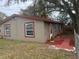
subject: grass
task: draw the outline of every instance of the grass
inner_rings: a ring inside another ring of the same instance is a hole
[[[8,40],[0,39],[0,59],[72,59],[74,55],[74,53],[72,52],[67,52],[62,50],[48,49],[48,46],[46,44],[42,44],[34,42],[23,42],[16,40],[18,41],[14,41]]]

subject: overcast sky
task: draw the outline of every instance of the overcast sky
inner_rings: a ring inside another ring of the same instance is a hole
[[[19,14],[21,9],[26,9],[28,6],[33,4],[33,1],[32,0],[28,0],[28,1],[24,3],[20,2],[19,4],[15,4],[14,1],[12,1],[13,3],[12,2],[10,6],[4,6],[4,4],[5,4],[7,0],[0,0],[0,12],[2,12],[6,14],[7,16],[11,16],[13,14]],[[51,16],[48,17],[52,18],[56,18],[59,13],[60,12],[53,12]]]
[[[4,6],[4,5],[7,0],[0,0],[0,12],[2,12],[6,14],[8,16],[13,15],[11,14],[16,14],[20,13],[20,9],[26,9],[28,6],[32,4],[32,1],[28,1],[24,3],[20,2],[19,4],[15,4],[13,1],[12,5],[8,6]]]

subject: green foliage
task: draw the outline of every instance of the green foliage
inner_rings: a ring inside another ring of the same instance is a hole
[[[22,14],[24,15],[31,16],[35,15],[36,12],[35,11],[34,6],[29,6],[27,9],[23,10],[21,10]]]
[[[64,23],[65,25],[67,23],[70,18],[68,14],[64,12],[60,12],[58,16],[57,15],[57,20],[58,20]]]
[[[35,0],[33,4],[33,6],[29,6],[28,9],[22,11],[24,15],[32,15],[30,14],[34,15],[39,16],[45,16],[43,17],[48,16],[49,12],[49,10],[47,8],[47,1],[43,0]]]
[[[0,25],[4,20],[4,18],[8,17],[4,14],[5,13],[0,12]]]

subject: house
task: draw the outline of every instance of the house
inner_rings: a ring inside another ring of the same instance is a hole
[[[5,20],[1,25],[0,31],[1,29],[1,35],[4,36],[2,37],[6,39],[17,40],[32,41],[42,42],[46,42],[46,40],[50,39],[50,33],[51,35],[51,32],[54,37],[58,32],[62,31],[62,23],[55,21],[51,20],[48,18],[41,17],[35,16],[31,16],[17,15],[13,15],[11,16],[6,18]]]

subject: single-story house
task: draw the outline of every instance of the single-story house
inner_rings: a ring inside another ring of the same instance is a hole
[[[32,41],[42,42],[46,42],[46,40],[50,39],[50,36],[51,32],[53,36],[54,36],[61,31],[62,31],[62,26],[63,24],[57,21],[50,20],[49,18],[40,17],[36,16],[31,16],[17,15],[13,15],[11,16],[6,18],[4,22],[0,25],[1,26],[0,29],[0,33],[3,37],[4,38],[6,39],[17,40]]]

